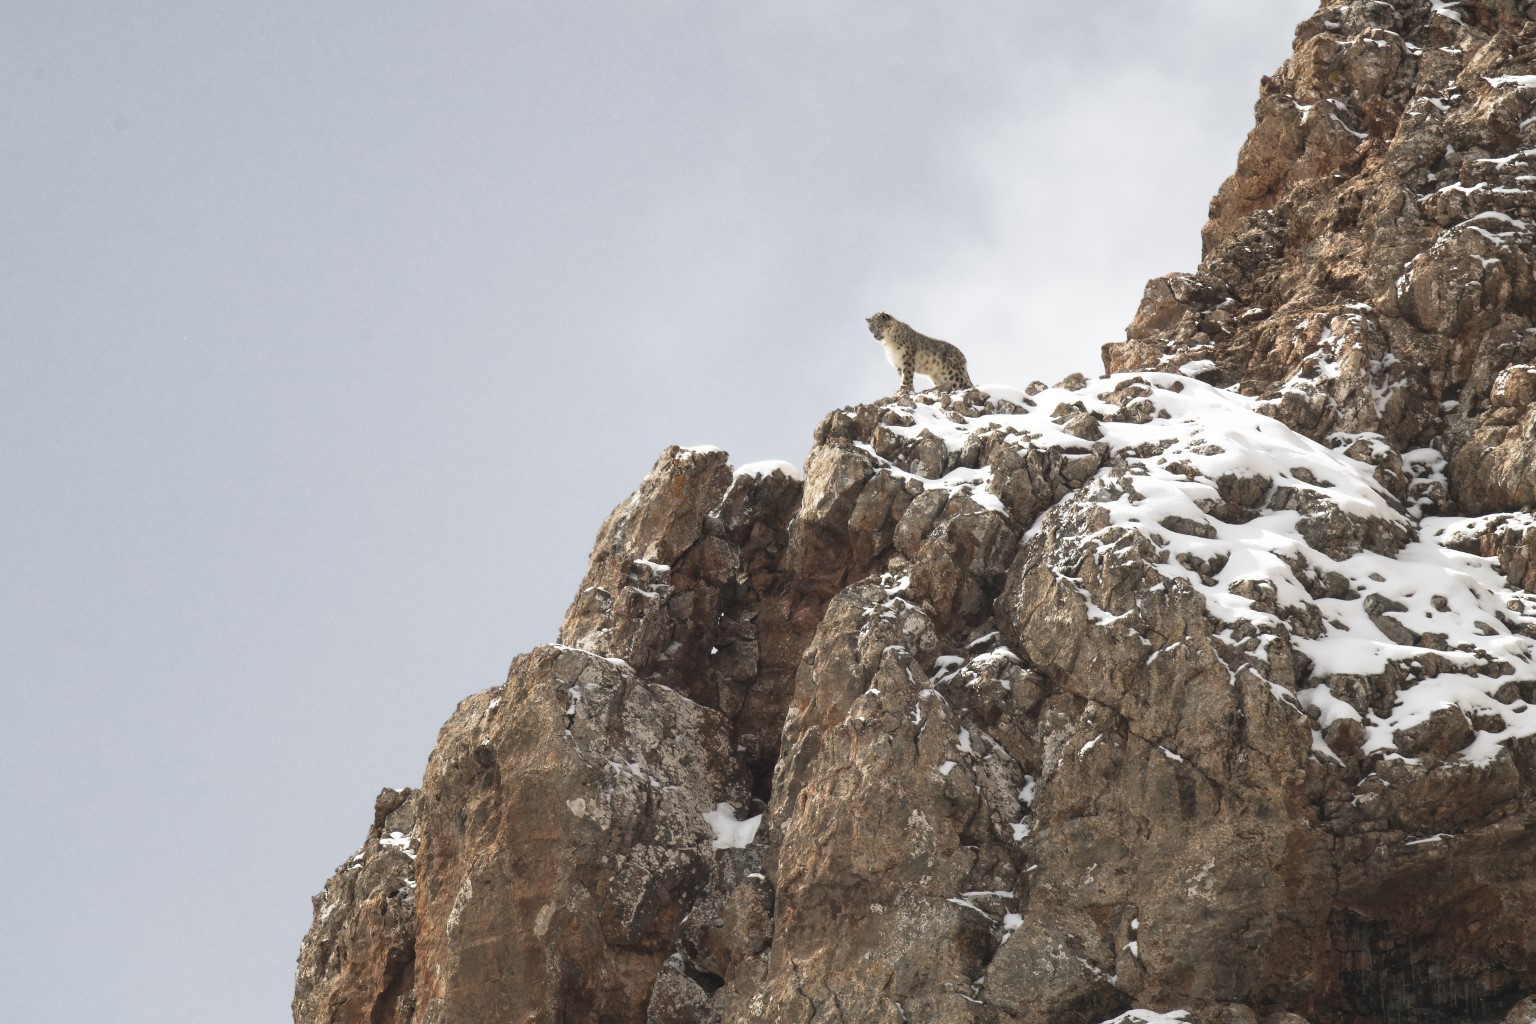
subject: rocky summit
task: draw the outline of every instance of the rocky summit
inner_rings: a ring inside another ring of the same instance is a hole
[[[1293,57],[1262,83],[1255,127],[1212,205],[1199,268],[1153,280],[1123,342],[1105,346],[1105,377],[876,402],[830,413],[802,471],[780,463],[732,468],[720,450],[671,448],[604,525],[557,642],[517,657],[503,686],[466,698],[443,728],[419,789],[383,791],[364,845],[327,882],[300,953],[293,1017],[300,1024],[480,1024],[486,1022],[1073,1024],[1325,1024],[1536,1021],[1536,515],[1536,235],[1536,3],[1499,0],[1329,0],[1297,30]]]

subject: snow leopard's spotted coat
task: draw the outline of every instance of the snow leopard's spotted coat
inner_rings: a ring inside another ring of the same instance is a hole
[[[973,387],[965,357],[955,345],[921,334],[883,311],[867,318],[870,331],[881,342],[890,363],[901,372],[900,395],[912,392],[914,372],[931,378],[937,388],[948,391]]]

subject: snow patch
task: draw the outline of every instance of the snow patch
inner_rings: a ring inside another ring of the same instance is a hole
[[[397,848],[403,851],[409,859],[414,860],[417,853],[411,849],[411,838],[399,831],[392,831],[389,836],[380,838],[379,843],[380,848]]]
[[[1163,1013],[1142,1009],[1134,1009],[1101,1023],[1103,1024],[1187,1024],[1190,1018],[1188,1011],[1179,1010]]]
[[[714,849],[745,848],[753,842],[762,820],[761,814],[739,821],[732,803],[719,802],[713,812],[706,812],[701,815],[717,836],[712,845]]]
[[[1458,0],[1430,0],[1430,4],[1433,14],[1442,16],[1462,26],[1466,24],[1463,14],[1454,8],[1459,6]]]
[[[770,476],[777,472],[792,480],[805,481],[804,473],[800,468],[784,460],[765,460],[746,464],[735,469],[733,477],[761,478]]]

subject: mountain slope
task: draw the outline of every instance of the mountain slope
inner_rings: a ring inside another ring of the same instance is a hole
[[[767,464],[732,470],[722,451],[672,448],[605,524],[557,643],[516,658],[505,686],[468,697],[444,726],[419,790],[383,792],[365,846],[328,881],[300,955],[295,1021],[908,1021],[1092,1024],[1126,1013],[1215,1022],[1498,1019],[1536,986],[1536,883],[1532,796],[1536,778],[1536,615],[1527,398],[1536,388],[1530,212],[1536,157],[1536,31],[1528,3],[1330,2],[1299,28],[1294,56],[1264,87],[1256,128],[1212,208],[1201,268],[1153,281],[1125,343],[1105,347],[1109,377],[852,406],[824,419],[803,472]]]

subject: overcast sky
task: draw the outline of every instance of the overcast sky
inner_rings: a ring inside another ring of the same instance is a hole
[[[862,320],[881,309],[965,348],[976,381],[1016,385],[1100,369],[1098,346],[1121,338],[1148,277],[1195,267],[1204,212],[1251,124],[1258,79],[1281,62],[1309,0],[1102,0],[1098,3],[654,0],[650,3],[75,2],[8,0],[0,6],[0,758],[7,790],[0,939],[5,1015],[32,1024],[282,1021],[312,895],[363,840],[378,788],[417,784],[438,727],[461,696],[501,682],[512,655],[553,638],[599,523],[670,443],[724,446],[737,462],[805,458],[814,424],[830,409],[891,394],[898,380]]]

